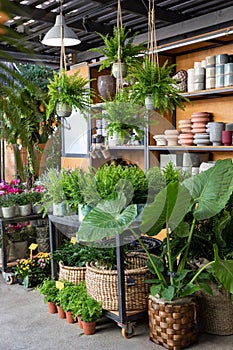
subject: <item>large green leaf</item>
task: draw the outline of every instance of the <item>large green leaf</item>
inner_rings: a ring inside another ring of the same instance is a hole
[[[142,224],[140,228],[142,232],[144,232],[150,235],[154,235],[158,233],[163,227],[168,226],[173,230],[178,226],[183,219],[189,208],[191,199],[189,191],[183,186],[178,183],[173,183],[171,182],[162,190],[156,196],[153,202],[144,209],[142,216]]]
[[[193,213],[194,217],[198,220],[203,220],[211,217],[215,215],[223,209],[227,202],[232,192],[233,188],[233,165],[231,159],[227,159],[223,160],[218,160],[215,165],[215,166],[197,175],[184,180],[183,184],[188,188],[194,200],[197,205]]]
[[[121,193],[119,193],[117,199],[109,200],[105,200],[101,202],[86,215],[77,233],[77,241],[93,242],[101,240],[105,238],[113,237],[121,233],[128,228],[135,218],[137,213],[137,209],[136,205],[129,205],[124,209],[127,200],[125,196]]]
[[[217,260],[216,260],[213,267],[214,267],[214,272],[216,277],[232,295],[233,293],[233,260],[223,260],[219,259]]]

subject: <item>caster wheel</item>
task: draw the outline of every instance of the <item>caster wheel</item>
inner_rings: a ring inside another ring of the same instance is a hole
[[[131,327],[131,332],[128,332],[126,328],[122,328],[122,336],[127,339],[131,338],[132,336],[133,338],[134,333],[134,329],[135,328]]]
[[[5,280],[6,284],[10,285],[14,284],[14,276],[9,275],[7,276],[6,276]]]

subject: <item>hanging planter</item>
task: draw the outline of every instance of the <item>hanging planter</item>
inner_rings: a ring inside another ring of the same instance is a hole
[[[122,62],[115,62],[117,63],[113,63],[112,68],[112,74],[116,79],[125,78],[127,74],[127,67],[126,63]]]
[[[56,105],[55,109],[56,111],[57,116],[61,118],[61,117],[66,118],[67,118],[72,114],[72,110],[69,105],[70,104],[66,104],[64,103],[58,102]]]

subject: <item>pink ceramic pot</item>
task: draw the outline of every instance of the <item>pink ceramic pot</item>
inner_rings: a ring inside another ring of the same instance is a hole
[[[223,130],[222,133],[222,142],[225,146],[229,146],[232,145],[232,131],[227,130]]]

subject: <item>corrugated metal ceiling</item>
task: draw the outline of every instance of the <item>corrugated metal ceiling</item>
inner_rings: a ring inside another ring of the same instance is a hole
[[[194,36],[198,36],[206,33],[218,31],[233,27],[233,6],[231,0],[220,1],[216,0],[209,1],[201,0],[179,1],[181,0],[155,0],[156,10],[155,16],[156,18],[157,40],[158,45],[167,45],[176,41],[181,41]],[[103,42],[96,32],[100,32],[104,34],[111,33],[117,19],[117,0],[64,0],[62,7],[67,25],[73,29],[78,35],[82,43],[74,47],[66,48],[66,53],[71,55],[77,63],[85,60],[91,60],[95,55],[89,51],[90,48],[101,46]],[[6,7],[12,17],[5,24],[10,28],[19,33],[22,38],[21,44],[36,53],[36,58],[50,64],[57,64],[59,61],[60,50],[56,47],[49,47],[42,44],[41,41],[46,33],[53,25],[57,14],[59,14],[59,2],[56,0],[27,0],[21,1],[17,0],[11,1],[7,5],[4,0],[2,7]],[[138,40],[143,41],[147,39],[148,23],[147,25],[148,13],[148,0],[122,0],[121,3],[123,25],[132,30],[132,32],[139,31],[140,33]],[[0,49],[14,54],[14,57],[21,61],[28,60],[28,55],[19,54],[15,49],[4,42],[0,37]],[[232,40],[231,35],[224,39],[218,38],[210,40],[209,45],[221,45],[223,40]]]

